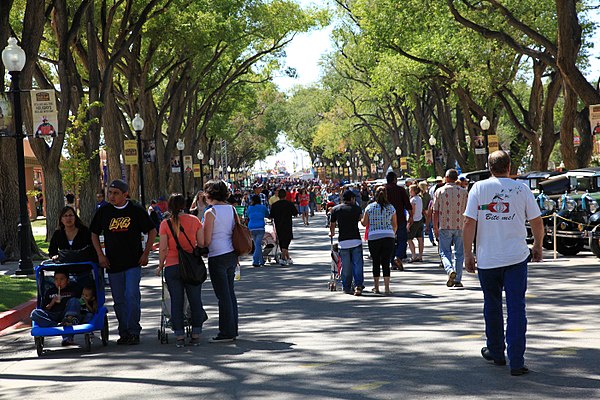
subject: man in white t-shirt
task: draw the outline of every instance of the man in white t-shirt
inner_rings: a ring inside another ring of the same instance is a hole
[[[505,151],[495,151],[487,158],[492,177],[483,181],[476,182],[470,192],[465,212],[464,235],[465,264],[467,271],[473,273],[477,267],[480,282],[484,296],[484,316],[486,327],[487,345],[481,351],[482,357],[499,365],[506,365],[502,297],[502,289],[506,294],[507,311],[506,346],[512,376],[524,375],[528,370],[524,363],[526,323],[525,296],[527,284],[527,265],[529,260],[542,262],[542,243],[544,230],[539,208],[530,189],[523,184],[509,178],[510,158]],[[526,219],[530,222],[534,238],[531,254],[526,242]],[[477,236],[477,261],[472,251],[475,232]]]

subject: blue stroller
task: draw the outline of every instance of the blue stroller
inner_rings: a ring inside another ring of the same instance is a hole
[[[32,321],[32,327],[31,334],[34,338],[38,356],[42,356],[44,352],[44,339],[48,336],[58,336],[67,335],[84,334],[84,349],[89,352],[91,347],[93,332],[99,330],[101,333],[102,346],[108,345],[109,332],[107,310],[105,306],[105,297],[104,278],[102,272],[97,264],[92,262],[80,262],[78,263],[48,263],[40,265],[35,268],[37,288],[37,308],[41,307],[44,294],[48,289],[54,285],[53,280],[53,273],[58,270],[67,271],[69,276],[69,281],[74,283],[82,289],[87,284],[93,284],[96,290],[96,298],[98,306],[97,312],[94,314],[89,322],[68,326],[41,327]]]

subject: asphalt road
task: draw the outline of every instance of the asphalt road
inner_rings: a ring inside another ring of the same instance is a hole
[[[240,308],[240,337],[234,344],[211,344],[206,341],[217,333],[218,313],[210,281],[203,285],[203,299],[210,318],[205,324],[202,345],[177,349],[173,343],[160,344],[156,337],[160,319],[160,279],[153,274],[153,267],[145,268],[142,280],[142,345],[125,347],[114,344],[116,322],[110,306],[111,341],[107,347],[95,341],[89,354],[78,348],[61,348],[59,338],[48,338],[49,353],[38,359],[28,328],[0,337],[0,398],[123,399],[199,399],[473,399],[600,399],[600,285],[600,265],[590,252],[554,261],[548,252],[544,263],[531,264],[528,297],[529,329],[526,362],[532,373],[521,377],[511,377],[508,368],[487,363],[480,357],[480,349],[485,344],[482,310],[482,295],[475,275],[464,273],[465,290],[451,290],[445,287],[446,276],[439,267],[434,248],[426,243],[425,262],[409,265],[406,272],[392,271],[392,296],[365,295],[359,298],[327,290],[329,271],[329,242],[321,213],[305,228],[297,218],[291,252],[296,264],[289,267],[270,266],[254,269],[248,256],[243,260],[242,279],[235,284]],[[370,261],[365,258],[366,286],[371,287]]]

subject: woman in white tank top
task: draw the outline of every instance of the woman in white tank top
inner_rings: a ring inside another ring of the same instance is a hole
[[[215,294],[218,300],[219,314],[219,333],[209,341],[214,342],[232,342],[238,335],[238,310],[237,301],[234,289],[234,282],[235,270],[238,263],[238,258],[233,248],[232,237],[234,222],[234,208],[225,201],[228,196],[228,190],[226,184],[219,180],[211,180],[205,184],[204,189],[208,203],[211,207],[204,212],[204,245],[209,248],[208,264],[211,281]]]

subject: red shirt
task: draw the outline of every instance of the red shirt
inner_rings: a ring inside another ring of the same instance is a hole
[[[308,206],[309,202],[310,196],[309,194],[303,194],[299,195],[299,205],[302,206]]]

